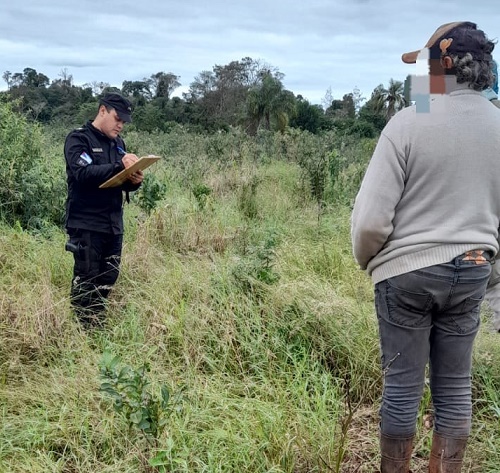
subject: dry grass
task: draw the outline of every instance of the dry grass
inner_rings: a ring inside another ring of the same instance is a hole
[[[204,159],[191,172],[187,161],[171,175],[194,176],[213,190],[203,209],[190,191],[192,182],[171,182],[167,196],[149,216],[133,204],[126,208],[127,230],[121,275],[110,299],[107,328],[85,334],[71,316],[68,297],[72,257],[63,251],[65,235],[56,228],[48,239],[0,226],[0,472],[151,473],[147,464],[152,452],[99,391],[99,360],[105,350],[119,355],[127,366],[150,365],[151,389],[165,383],[173,393],[182,392],[182,402],[170,419],[159,445],[171,472],[266,472],[280,473],[375,472],[378,467],[378,404],[381,392],[377,331],[371,282],[353,263],[349,240],[349,208],[337,207],[319,209],[304,192],[297,165],[284,162],[238,164],[239,154],[221,171]],[[463,471],[493,473],[500,460],[499,339],[482,328],[476,351],[474,430]],[[414,473],[425,472],[431,430],[420,425],[412,466]],[[240,191],[256,177],[254,194]],[[196,156],[189,148],[185,155]]]

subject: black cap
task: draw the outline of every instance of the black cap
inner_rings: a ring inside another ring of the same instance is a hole
[[[99,100],[99,104],[108,106],[113,108],[116,112],[120,119],[126,122],[132,122],[131,117],[132,107],[130,102],[118,93],[107,93]]]

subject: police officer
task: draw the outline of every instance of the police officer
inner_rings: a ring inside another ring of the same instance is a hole
[[[121,186],[99,189],[101,184],[138,160],[135,154],[127,153],[125,143],[119,135],[123,128],[124,124],[131,121],[131,105],[128,100],[116,93],[108,93],[100,99],[97,114],[93,121],[88,121],[84,126],[73,131],[66,138],[64,149],[66,164],[68,191],[65,223],[69,239],[66,248],[74,254],[74,271],[71,290],[71,303],[79,320],[85,328],[102,325],[106,298],[118,278],[123,238],[123,192],[136,191],[144,180],[142,171],[135,172]]]

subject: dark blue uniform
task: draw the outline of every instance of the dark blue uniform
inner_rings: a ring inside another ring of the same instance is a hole
[[[84,325],[99,323],[101,314],[105,307],[105,302],[110,290],[118,278],[123,237],[123,192],[133,191],[140,187],[127,181],[122,186],[99,189],[100,185],[123,169],[122,157],[125,153],[125,144],[121,138],[111,139],[95,128],[90,121],[86,125],[70,133],[66,138],[64,150],[66,162],[68,193],[66,208],[66,228],[70,239],[67,248],[73,252],[75,261],[71,293],[71,301],[77,315]]]

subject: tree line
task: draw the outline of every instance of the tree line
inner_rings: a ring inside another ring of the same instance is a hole
[[[124,80],[120,89],[107,83],[96,81],[79,86],[74,84],[73,76],[64,68],[57,79],[52,79],[28,66],[21,72],[5,71],[2,76],[7,85],[8,90],[0,93],[0,98],[11,102],[17,111],[40,123],[71,123],[77,126],[95,115],[98,99],[102,94],[112,91],[119,92],[132,102],[134,110],[133,128],[142,131],[167,131],[175,124],[181,124],[196,130],[217,131],[239,126],[250,134],[254,134],[261,128],[272,130],[283,130],[287,127],[299,128],[316,134],[326,130],[338,129],[346,133],[369,137],[376,136],[393,114],[406,105],[402,82],[391,79],[387,88],[381,84],[373,90],[369,99],[365,101],[358,88],[338,99],[333,98],[330,88],[326,93],[322,106],[310,103],[307,99],[286,89],[283,84],[284,74],[274,67],[259,60],[246,57],[225,65],[215,65],[211,71],[203,71],[198,74],[182,97],[173,96],[174,91],[181,86],[180,77],[171,72],[157,72],[142,80]]]

